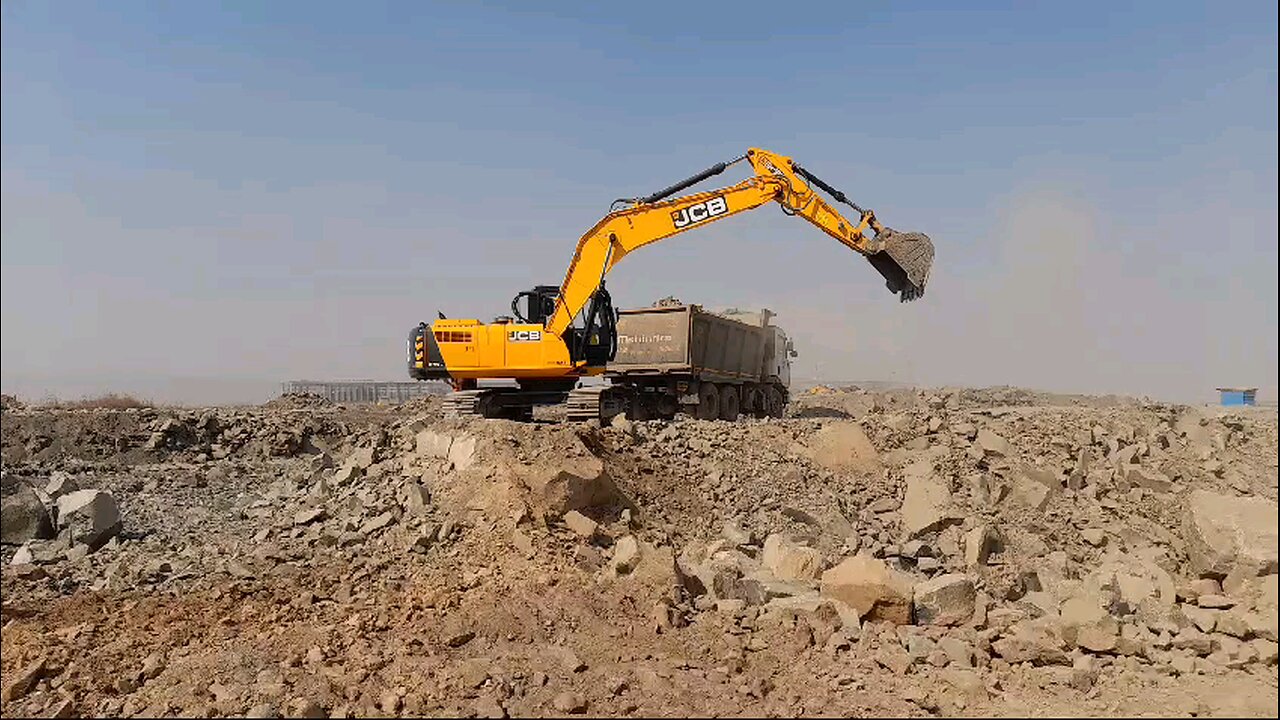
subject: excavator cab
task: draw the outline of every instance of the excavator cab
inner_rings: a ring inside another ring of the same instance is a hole
[[[581,315],[581,325],[570,326],[563,335],[572,361],[577,362],[585,361],[589,366],[602,366],[615,358],[617,349],[617,315],[608,292],[602,283]],[[560,286],[540,285],[516,295],[511,304],[512,313],[519,322],[530,324],[544,324],[554,312],[560,291]]]

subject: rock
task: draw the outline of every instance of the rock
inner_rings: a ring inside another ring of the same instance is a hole
[[[893,642],[881,648],[874,656],[875,661],[885,668],[898,675],[904,675],[912,664],[912,659],[909,653],[896,642]]]
[[[325,711],[321,705],[313,700],[299,697],[295,697],[288,705],[288,717],[316,719],[328,717]]]
[[[588,539],[594,538],[598,531],[598,523],[594,520],[584,515],[576,510],[571,510],[562,516],[562,520],[569,529],[581,537]]]
[[[606,474],[603,461],[583,445],[580,438],[574,437],[576,448],[571,448],[568,454],[551,462],[538,462],[512,469],[512,478],[525,487],[529,492],[531,504],[546,515],[559,516],[571,510],[582,510],[614,502],[618,496],[617,488]]]
[[[796,544],[782,534],[772,534],[765,540],[762,560],[764,565],[776,577],[783,580],[817,580],[822,570],[822,556],[817,550]]]
[[[909,575],[890,569],[884,562],[862,555],[847,559],[821,575],[821,595],[843,602],[858,612],[860,618],[902,625],[911,624],[913,582]]]
[[[105,491],[91,489],[76,491],[62,496],[58,501],[58,523],[60,535],[66,538],[68,544],[83,543],[95,551],[121,531],[122,525],[118,507],[114,498]]]
[[[0,693],[4,702],[10,703],[20,699],[28,694],[44,675],[46,668],[46,660],[40,658],[20,669],[8,682]]]
[[[1203,632],[1211,632],[1215,629],[1218,617],[1220,613],[1202,609],[1191,605],[1183,605],[1180,610],[1186,618],[1196,627]]]
[[[1025,506],[1038,510],[1043,510],[1051,498],[1058,490],[1060,485],[1056,477],[1051,472],[1023,464],[1014,478],[1010,495],[1012,500]]]
[[[491,694],[484,694],[474,702],[473,708],[477,717],[500,720],[508,716],[505,709],[496,697]]]
[[[1097,528],[1087,528],[1080,531],[1082,538],[1089,544],[1095,547],[1099,547],[1105,544],[1107,537],[1105,531]]]
[[[1070,664],[1069,658],[1064,651],[1065,644],[1054,621],[1048,618],[1037,619],[1019,622],[1011,626],[1004,636],[992,643],[992,650],[1009,663],[1030,662],[1036,665],[1047,665],[1051,664],[1066,665]]]
[[[753,540],[751,533],[744,529],[737,523],[733,521],[727,521],[722,529],[721,535],[726,541],[735,546],[751,545]]]
[[[1084,595],[1070,598],[1063,603],[1060,610],[1061,634],[1066,643],[1094,652],[1109,652],[1116,648],[1119,636],[1119,625],[1103,606],[1103,599],[1096,596]]]
[[[1232,497],[1195,489],[1190,495],[1185,523],[1188,555],[1195,570],[1205,575],[1224,576],[1239,568],[1253,575],[1277,573],[1280,537],[1275,520],[1277,513],[1277,503],[1258,497]]]
[[[6,484],[12,483],[0,500],[0,542],[7,544],[20,544],[32,539],[49,539],[54,536],[53,525],[45,506],[35,491],[23,481],[5,477]]]
[[[409,514],[417,516],[425,516],[430,513],[431,505],[430,494],[426,486],[417,481],[410,480],[405,482],[403,490],[404,501],[404,509]]]
[[[465,645],[475,638],[475,632],[470,630],[460,630],[452,633],[447,636],[444,641],[445,645],[451,648],[457,648]]]
[[[892,497],[883,497],[871,502],[867,507],[867,510],[873,513],[879,514],[893,511],[899,507],[900,503]]]
[[[50,502],[56,502],[61,496],[81,489],[79,485],[70,474],[63,471],[55,471],[51,475],[49,480],[44,489],[44,493]]]
[[[976,439],[977,444],[981,448],[985,455],[1001,457],[1011,457],[1014,453],[1012,446],[1006,439],[995,433],[987,429],[983,428],[977,432]]]
[[[938,641],[938,646],[946,655],[952,665],[967,668],[974,666],[974,650],[971,644],[955,637],[947,636]]]
[[[914,538],[926,533],[936,531],[949,524],[960,521],[953,511],[951,494],[947,480],[937,475],[932,460],[925,459],[915,461],[903,470],[906,487],[900,512],[903,531],[906,538]]]
[[[829,470],[846,471],[874,472],[880,470],[880,459],[877,452],[858,423],[847,421],[831,421],[825,423],[810,439],[806,448],[811,459],[814,463]]]
[[[1082,448],[1078,451],[1076,463],[1069,476],[1067,482],[1067,486],[1073,490],[1081,490],[1087,485],[1091,461],[1091,454],[1087,448]]]
[[[280,713],[275,705],[271,703],[260,703],[248,709],[245,715],[246,718],[277,718],[281,717]]]
[[[1266,666],[1277,665],[1278,647],[1279,647],[1275,641],[1259,638],[1255,638],[1249,642],[1253,647],[1259,662]]]
[[[984,524],[979,524],[966,533],[964,538],[965,556],[965,564],[971,568],[986,564],[990,554],[998,549],[999,537],[991,526]]]
[[[323,507],[316,507],[299,510],[294,517],[294,525],[304,525],[323,520],[327,517],[327,510]]]
[[[1155,470],[1131,464],[1126,470],[1125,477],[1131,484],[1161,493],[1169,493],[1173,488],[1173,482],[1167,475]]]
[[[379,708],[384,712],[393,716],[397,715],[402,707],[403,703],[401,696],[393,690],[385,690],[382,694],[379,700]]]
[[[630,573],[640,562],[640,548],[637,539],[631,535],[625,535],[615,543],[613,555],[610,562],[610,566],[615,574],[622,575]]]
[[[345,464],[333,472],[332,480],[333,484],[339,486],[356,480],[363,476],[364,472],[363,469],[349,464]]]
[[[575,714],[585,712],[587,705],[586,700],[579,694],[569,691],[563,691],[555,696],[553,700],[553,706],[558,712]]]
[[[394,522],[394,514],[390,511],[385,511],[362,524],[359,530],[360,534],[365,535],[369,535],[387,527]]]
[[[1164,570],[1154,563],[1135,555],[1125,555],[1115,554],[1099,565],[1097,569],[1085,578],[1082,584],[1082,595],[1099,598],[1099,603],[1114,617],[1123,618],[1137,613],[1148,619],[1166,618],[1177,600],[1173,578]]]
[[[1198,607],[1212,609],[1227,609],[1233,607],[1236,603],[1234,600],[1223,595],[1211,594],[1201,595],[1197,598]]]
[[[916,585],[914,589],[914,609],[916,622],[920,624],[937,625],[957,625],[968,621],[973,617],[976,592],[972,581],[964,575],[956,574],[947,574]]]

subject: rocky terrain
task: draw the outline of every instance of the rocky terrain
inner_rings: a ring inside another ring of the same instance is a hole
[[[1277,704],[1277,419],[1275,409],[1192,408],[1126,399],[1052,396],[1014,389],[891,391],[821,388],[798,399],[783,420],[583,423],[445,420],[434,397],[391,408],[335,406],[313,397],[287,397],[249,408],[80,410],[29,408],[5,398],[2,421],[3,577],[0,711],[6,716],[551,716],[1152,715],[1275,716]]]

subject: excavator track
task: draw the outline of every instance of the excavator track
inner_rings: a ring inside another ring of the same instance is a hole
[[[625,411],[625,405],[620,394],[613,388],[606,385],[573,389],[569,394],[566,402],[568,422],[580,422],[597,420],[603,423],[610,421],[613,416]]]
[[[493,390],[465,390],[453,392],[445,397],[442,408],[443,415],[448,418],[475,417],[484,417],[481,410],[482,401],[486,394],[491,394]]]

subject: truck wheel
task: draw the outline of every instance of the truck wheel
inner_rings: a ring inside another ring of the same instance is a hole
[[[785,400],[781,392],[772,387],[767,390],[768,404],[768,413],[770,417],[780,418],[783,416],[785,407]]]
[[[720,418],[729,421],[734,421],[738,419],[740,406],[740,397],[738,388],[732,385],[725,385],[721,387],[720,400]]]
[[[719,418],[720,414],[720,396],[718,387],[711,383],[704,383],[700,386],[699,393],[699,403],[697,407],[696,418],[702,420],[713,420]]]

